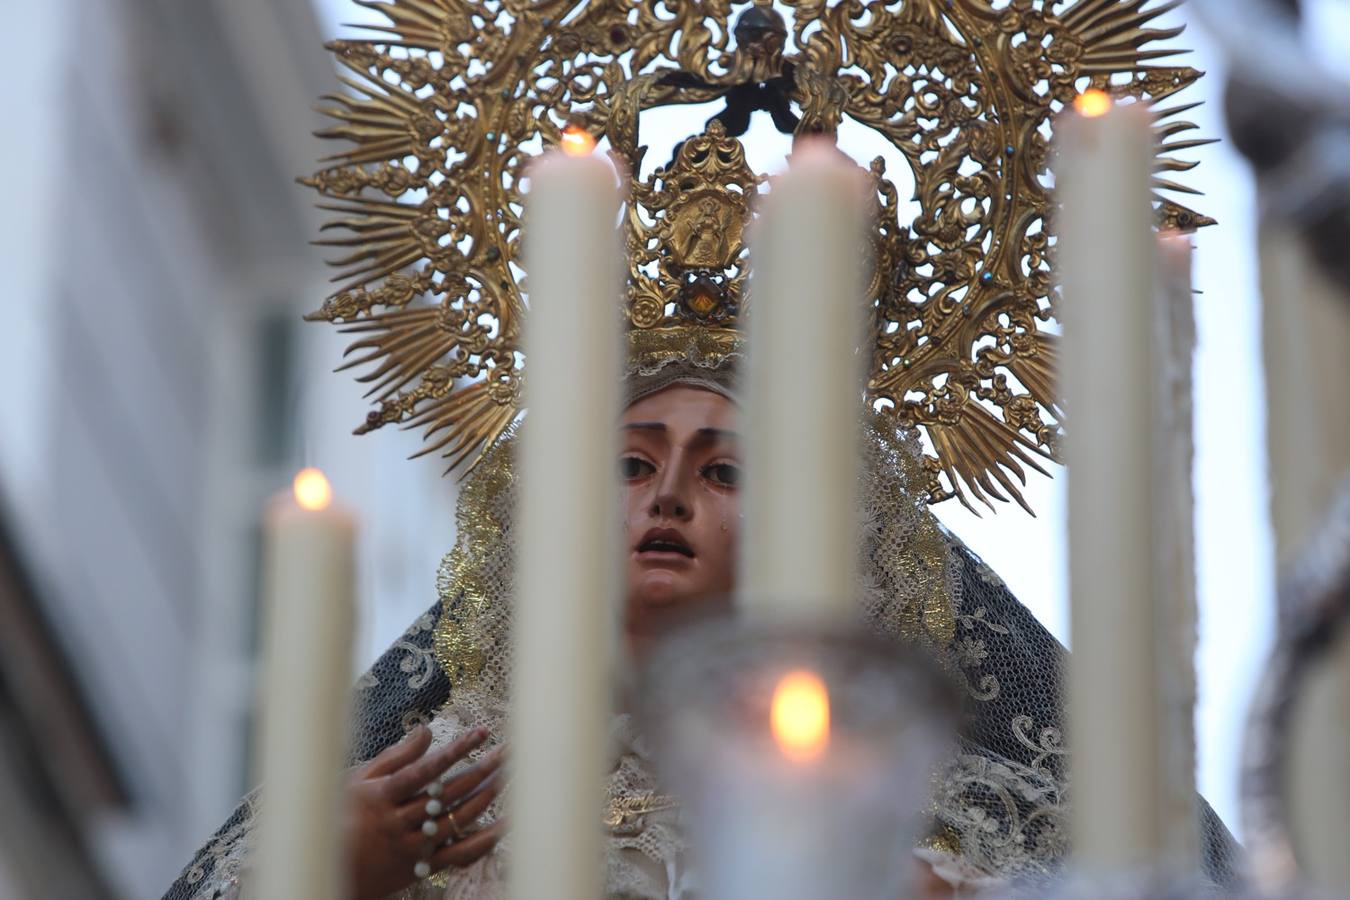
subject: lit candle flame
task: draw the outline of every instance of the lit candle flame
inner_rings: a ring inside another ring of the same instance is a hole
[[[318,511],[328,507],[332,499],[331,487],[327,478],[319,469],[310,467],[302,470],[296,474],[293,483],[294,496],[298,505],[305,510]]]
[[[596,146],[596,140],[583,128],[576,125],[570,125],[563,129],[561,137],[561,146],[566,155],[579,157],[591,155]]]
[[[1089,89],[1076,97],[1073,104],[1076,111],[1081,115],[1088,118],[1096,118],[1104,115],[1113,107],[1113,100],[1107,92],[1099,89]]]
[[[826,686],[819,676],[807,670],[795,670],[784,675],[776,685],[772,699],[770,716],[772,733],[783,755],[796,762],[809,762],[822,756],[829,743],[830,721],[829,695]]]

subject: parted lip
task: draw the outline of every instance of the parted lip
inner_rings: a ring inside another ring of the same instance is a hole
[[[692,559],[695,555],[694,551],[680,531],[672,528],[654,528],[647,531],[636,546],[636,553],[676,553]]]

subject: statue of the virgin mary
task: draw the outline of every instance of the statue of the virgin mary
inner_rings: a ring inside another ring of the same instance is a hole
[[[879,132],[909,163],[920,215],[907,225],[881,159],[870,165],[876,200],[869,294],[873,341],[866,399],[858,600],[867,625],[886,638],[938,654],[964,689],[960,749],[933,781],[925,839],[913,850],[915,881],[931,896],[1054,877],[1068,848],[1066,754],[1061,739],[1063,649],[981,560],[936,521],[930,503],[1023,502],[1017,481],[1057,453],[1060,405],[1053,387],[1055,294],[1050,282],[1046,123],[1088,85],[1156,105],[1200,76],[1162,63],[1148,0],[992,3],[985,0],[768,4],[570,0],[524,5],[506,0],[389,0],[367,4],[389,19],[369,37],[330,45],[355,78],[326,111],[337,122],[326,136],[348,142],[309,182],[337,215],[343,284],[311,318],[344,324],[361,335],[352,349],[380,401],[358,433],[396,422],[427,429],[428,446],[463,471],[455,544],[438,572],[438,600],[357,682],[348,856],[356,896],[498,898],[511,849],[499,840],[500,748],[512,662],[514,440],[524,362],[517,350],[524,304],[519,251],[522,184],[532,153],[575,132],[603,142],[631,180],[624,220],[627,254],[625,406],[614,476],[624,484],[625,632],[634,660],[679,622],[733,595],[739,534],[741,313],[748,299],[743,234],[765,180],[749,169],[741,141],[753,113],[766,112],[780,132],[832,137],[845,119]],[[609,897],[694,897],[678,803],[662,789],[630,711],[617,712],[606,805]],[[174,900],[246,895],[252,820],[267,788],[247,798],[168,891]],[[650,109],[704,102],[720,110],[645,177],[638,124]],[[1203,803],[1204,872],[1220,885],[1234,880],[1235,843]],[[1159,225],[1190,230],[1208,220],[1159,195]],[[1169,134],[1191,127],[1158,105],[1159,128]]]

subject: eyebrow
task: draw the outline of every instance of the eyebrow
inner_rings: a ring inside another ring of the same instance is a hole
[[[731,430],[712,427],[698,428],[696,434],[699,439],[718,439],[739,440],[739,434]],[[635,423],[628,423],[622,426],[626,430],[639,430],[666,433],[668,429],[664,422],[637,422]]]

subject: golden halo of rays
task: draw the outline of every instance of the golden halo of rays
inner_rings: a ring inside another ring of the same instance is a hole
[[[924,460],[930,501],[1026,503],[1020,487],[1058,453],[1063,413],[1054,385],[1053,217],[1047,184],[1050,122],[1087,89],[1149,105],[1159,140],[1153,182],[1158,227],[1187,232],[1213,222],[1174,198],[1196,192],[1175,179],[1196,165],[1178,155],[1207,143],[1172,98],[1203,74],[1175,63],[1177,29],[1153,24],[1179,3],[1148,0],[1010,0],[893,0],[883,3],[788,0],[791,46],[733,47],[735,21],[752,3],[663,0],[471,0],[354,0],[385,20],[328,46],[340,64],[342,90],[322,99],[331,125],[319,133],[337,146],[307,183],[332,215],[317,243],[334,250],[335,290],[308,319],[333,322],[357,335],[343,368],[355,369],[375,404],[358,434],[390,424],[423,429],[430,451],[466,472],[518,415],[523,371],[518,337],[525,308],[519,264],[523,176],[536,148],[557,146],[568,126],[605,137],[634,172],[643,157],[636,124],[642,110],[725,97],[737,83],[784,74],[802,129],[831,131],[845,115],[884,135],[909,163],[920,215],[903,222],[896,191],[879,160],[872,164],[878,213],[870,399],[888,415],[924,430],[935,453]],[[658,278],[633,277],[623,312],[632,331],[669,329],[680,316],[668,248],[629,230],[629,250],[656,253]],[[652,178],[634,185],[646,201],[676,202],[670,186]],[[753,176],[719,173],[742,207]],[[735,298],[739,276],[727,276],[725,290]],[[712,143],[735,139],[709,132]]]

